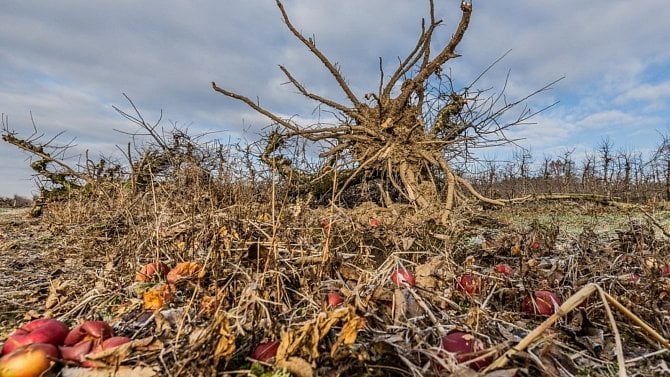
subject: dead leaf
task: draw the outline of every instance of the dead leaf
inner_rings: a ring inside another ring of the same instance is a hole
[[[210,332],[208,328],[206,328],[198,327],[191,331],[189,335],[189,346],[194,347],[200,346],[200,345],[209,338],[207,336]]]
[[[444,258],[440,256],[434,256],[425,263],[420,265],[415,268],[416,286],[429,289],[437,287],[439,281],[437,277],[442,275],[437,271],[441,269],[444,263]],[[441,276],[440,279],[445,280]]]
[[[49,288],[49,292],[45,302],[45,309],[50,309],[54,307],[59,303],[62,296],[62,292],[70,285],[70,281],[63,282],[59,279],[55,279],[50,282]]]
[[[328,333],[332,327],[334,325],[344,318],[355,316],[355,309],[352,307],[342,307],[331,311],[319,313],[314,319],[306,322],[297,330],[282,330],[280,337],[280,344],[276,355],[277,360],[284,360],[288,358],[303,349],[304,349],[311,359],[315,359],[319,357],[321,353],[317,350],[320,342]]]
[[[157,310],[161,308],[172,299],[173,294],[173,290],[170,285],[166,284],[158,284],[149,290],[143,293],[143,303],[144,309],[149,310]]]
[[[215,358],[223,358],[229,360],[232,356],[236,349],[235,342],[235,336],[230,326],[228,318],[223,313],[222,315],[223,318],[220,319],[219,332],[220,337],[214,352]]]
[[[513,368],[509,369],[502,369],[493,371],[486,374],[485,377],[511,377],[520,376],[519,371],[522,369],[518,368]],[[527,373],[522,374],[526,376]]]
[[[296,377],[312,377],[314,374],[313,369],[310,363],[303,359],[298,357],[291,357],[285,360],[277,360],[276,367],[280,369],[284,369]]]
[[[333,357],[338,349],[340,344],[349,345],[353,344],[357,340],[358,330],[363,329],[366,323],[366,319],[357,315],[352,316],[342,328],[338,337],[336,341],[331,350],[331,357]]]
[[[103,368],[109,366],[118,366],[129,358],[134,351],[145,352],[159,350],[163,348],[163,343],[159,340],[152,337],[148,337],[142,339],[134,340],[116,347],[86,355],[86,359],[99,367]]]

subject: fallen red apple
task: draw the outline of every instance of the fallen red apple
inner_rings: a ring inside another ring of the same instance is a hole
[[[91,368],[93,368],[104,365],[104,362],[102,365],[97,361],[86,359],[87,356],[95,354],[99,352],[106,351],[113,349],[122,345],[130,342],[132,340],[130,338],[122,336],[117,336],[106,339],[102,342],[97,344],[93,349],[82,357],[81,362],[81,366]]]
[[[556,307],[561,305],[561,300],[556,294],[550,291],[540,290],[533,293],[534,298],[533,300],[529,294],[524,298],[521,304],[521,308],[525,313],[546,316],[554,314]]]
[[[85,355],[91,352],[94,345],[94,341],[89,339],[82,341],[71,346],[63,346],[59,347],[62,359],[70,361],[81,362],[84,360]]]
[[[412,273],[401,267],[394,271],[393,272],[390,277],[391,281],[397,285],[397,286],[402,287],[406,284],[412,288],[415,284],[415,277]]]
[[[249,358],[263,362],[266,362],[276,356],[277,351],[279,347],[279,341],[269,341],[258,344],[251,354]]]
[[[41,318],[30,322],[15,330],[7,339],[2,350],[2,354],[8,354],[18,347],[29,344],[38,343],[42,343],[56,345],[62,344],[69,331],[68,326],[57,320],[49,318]]]
[[[112,328],[105,321],[86,321],[76,327],[68,333],[63,344],[66,346],[72,346],[82,341],[87,340],[101,341],[111,337],[112,335]]]
[[[441,338],[440,347],[441,348],[448,352],[454,353],[457,361],[460,364],[476,358],[482,355],[482,352],[485,348],[484,343],[473,335],[462,331],[453,331]],[[472,370],[479,371],[487,366],[492,362],[491,358],[484,358],[467,364]]]
[[[163,277],[168,273],[170,269],[165,263],[161,262],[155,262],[144,265],[136,275],[135,280],[138,282],[148,282],[154,280],[155,278],[159,278]]]
[[[100,350],[108,350],[119,346],[128,343],[132,341],[132,339],[128,337],[122,336],[116,336],[107,339],[102,342],[100,346]]]
[[[33,343],[18,348],[0,358],[0,376],[5,377],[36,377],[40,376],[51,367],[53,360],[58,359],[59,355],[57,347],[51,344],[37,343]]]
[[[506,264],[499,264],[494,267],[494,271],[497,273],[507,276],[509,276],[513,274],[513,268],[510,266]]]
[[[457,289],[472,295],[479,293],[481,282],[480,278],[469,273],[464,273],[460,278],[457,285]]]
[[[344,301],[343,297],[338,293],[336,292],[329,292],[327,296],[327,298],[328,306],[332,307],[336,307],[341,305]]]

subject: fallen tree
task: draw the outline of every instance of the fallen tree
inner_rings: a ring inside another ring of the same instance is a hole
[[[446,218],[455,206],[472,198],[492,205],[504,205],[503,201],[483,196],[453,168],[452,161],[469,157],[471,149],[505,144],[511,142],[504,134],[504,129],[524,122],[537,113],[525,107],[508,122],[501,121],[503,114],[525,101],[531,96],[548,89],[548,85],[518,101],[508,102],[502,93],[494,94],[472,88],[477,79],[472,84],[458,90],[454,89],[452,79],[441,72],[446,62],[459,56],[456,51],[469,25],[472,12],[472,4],[464,1],[460,5],[460,20],[450,40],[440,51],[434,54],[430,47],[441,20],[436,19],[434,1],[429,0],[429,21],[422,20],[419,37],[414,47],[389,76],[385,75],[380,57],[380,82],[377,91],[365,94],[363,100],[355,95],[337,66],[319,48],[314,39],[307,37],[294,26],[281,1],[277,0],[276,4],[288,29],[325,67],[348,99],[349,104],[343,104],[311,92],[284,66],[279,67],[290,83],[305,97],[330,109],[338,121],[331,125],[323,124],[305,125],[293,119],[285,119],[245,96],[212,83],[213,89],[217,92],[246,104],[275,123],[276,127],[266,138],[266,146],[261,158],[278,172],[299,181],[305,174],[293,167],[292,160],[281,153],[283,147],[290,140],[298,138],[327,145],[319,156],[327,161],[331,175],[339,173],[345,178],[336,183],[332,199],[336,200],[347,186],[364,176],[371,175],[382,178],[383,184],[378,185],[382,198],[392,198],[388,191],[393,190],[397,199],[423,209],[439,204]],[[313,182],[313,176],[307,175],[307,181]]]

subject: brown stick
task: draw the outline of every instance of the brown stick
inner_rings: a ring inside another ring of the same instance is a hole
[[[524,350],[526,348],[532,343],[545,331],[549,328],[559,319],[564,316],[575,308],[590,295],[597,290],[597,285],[593,283],[590,283],[574,294],[563,303],[554,314],[545,320],[544,322],[525,337],[516,345],[511,348],[487,367],[484,371],[485,373],[494,369],[501,368],[505,366],[513,355]]]

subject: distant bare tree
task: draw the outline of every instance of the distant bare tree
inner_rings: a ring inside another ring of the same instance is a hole
[[[602,164],[602,170],[603,182],[605,186],[608,186],[610,179],[610,169],[612,160],[612,156],[613,144],[609,138],[603,138],[599,144],[598,149],[600,156]]]

